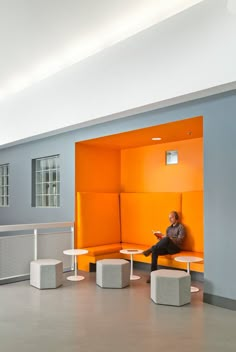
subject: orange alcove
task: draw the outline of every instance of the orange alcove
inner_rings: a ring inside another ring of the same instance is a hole
[[[198,191],[203,190],[203,116],[196,117],[165,124],[117,134],[88,140],[81,142],[77,142],[75,146],[75,198],[78,192],[175,192]],[[165,160],[165,152],[169,150],[178,150],[178,164],[170,165],[166,165]],[[153,141],[152,137],[160,137],[161,141]]]

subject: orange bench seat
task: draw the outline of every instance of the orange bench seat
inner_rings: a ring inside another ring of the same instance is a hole
[[[89,271],[90,269],[90,263],[95,264],[99,260],[109,258],[117,258],[130,259],[130,254],[121,254],[120,251],[122,249],[136,249],[145,250],[150,247],[145,245],[125,243],[116,243],[118,244],[113,244],[84,248],[89,251],[87,255],[80,256],[79,258],[78,265],[80,270]],[[203,258],[203,252],[184,251],[184,250],[176,254],[170,255],[171,254],[159,256],[158,260],[158,264],[161,266],[174,267],[172,268],[182,269],[186,270],[187,264],[183,262],[177,262],[174,257],[183,256],[191,256]],[[142,254],[134,254],[133,257],[134,261],[146,263],[151,263],[151,256],[146,257]],[[190,270],[200,272],[204,272],[204,265],[203,260],[202,262],[192,263],[190,265]]]
[[[152,233],[152,229],[164,231],[169,225],[168,216],[168,212],[174,209],[182,215],[182,221],[186,228],[187,235],[184,244],[183,249],[179,254],[171,255],[159,256],[158,265],[184,269],[188,268],[186,263],[178,262],[173,259],[177,256],[193,256],[203,258],[203,191],[193,191],[191,192],[161,192],[139,193],[104,193],[82,192],[77,194],[77,248],[85,248],[90,252],[86,255],[80,256],[78,264],[80,270],[89,271],[90,263],[96,263],[97,260],[108,258],[123,258],[130,259],[129,255],[121,254],[119,249],[140,249],[144,250],[150,247],[155,243],[155,239]],[[200,272],[204,272],[204,267],[203,262],[190,263],[190,270]],[[146,257],[142,254],[138,254],[133,256],[135,261],[147,263],[151,263],[151,257]]]
[[[93,256],[97,256],[105,254],[119,252],[122,248],[121,243],[116,243],[118,244],[111,244],[99,246],[84,248],[88,250],[88,255]]]
[[[163,266],[171,267],[181,269],[185,269],[186,271],[187,265],[187,264],[183,262],[178,262],[173,258],[180,256],[190,256],[204,258],[204,252],[186,251],[184,250],[180,252],[175,254],[170,255],[170,254],[158,256],[158,265]],[[150,248],[150,246],[137,244],[123,243],[122,244],[122,249],[136,249],[145,250],[149,248]],[[142,254],[134,254],[133,256],[133,260],[139,262],[147,263],[151,263],[151,256],[147,257],[146,257]],[[204,272],[204,264],[202,260],[201,262],[193,263],[190,264],[190,270],[200,272]],[[122,258],[125,259],[130,259],[130,255],[122,254]]]
[[[80,256],[78,262],[78,268],[81,270],[89,272],[90,270],[90,263],[94,264],[99,260],[103,259],[116,258],[120,258],[120,251],[122,248],[121,243],[115,243],[117,244],[113,244],[98,246],[83,248],[88,250],[88,254]]]

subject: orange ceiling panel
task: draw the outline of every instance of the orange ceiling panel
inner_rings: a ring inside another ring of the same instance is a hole
[[[79,142],[88,145],[116,149],[126,149],[158,144],[167,143],[183,140],[198,138],[203,137],[203,117],[201,116],[196,117],[178,121],[146,128],[121,133]],[[153,141],[152,138],[154,137],[159,137],[162,139],[159,141]]]

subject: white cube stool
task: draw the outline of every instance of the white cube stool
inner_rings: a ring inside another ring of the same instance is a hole
[[[177,270],[170,270],[163,269],[151,272],[151,298],[155,303],[160,304],[166,305],[181,306],[191,302],[191,294],[190,290],[191,278],[189,274],[183,271]]]
[[[63,265],[61,261],[53,259],[38,259],[40,260],[32,261],[30,264],[30,285],[31,285],[39,289],[47,289],[56,288],[62,285],[62,281]]]
[[[130,283],[130,264],[131,263],[126,260],[120,259],[105,259],[97,261],[96,268],[96,282],[100,287],[107,288],[122,288],[128,286]]]

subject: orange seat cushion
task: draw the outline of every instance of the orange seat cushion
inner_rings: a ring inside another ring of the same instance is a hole
[[[87,249],[89,251],[88,254],[88,255],[93,256],[97,256],[110,253],[119,252],[122,248],[121,244],[119,243],[115,244],[112,244],[100,246],[90,247],[84,249]]]

